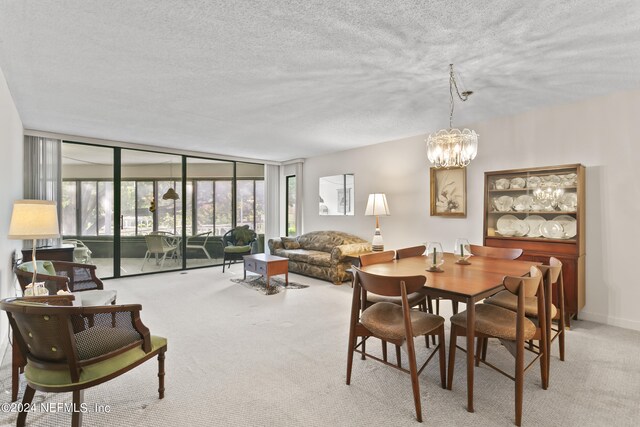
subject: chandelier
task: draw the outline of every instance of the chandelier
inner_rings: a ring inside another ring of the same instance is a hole
[[[463,167],[467,166],[477,155],[478,135],[475,131],[467,129],[460,130],[452,128],[452,121],[454,109],[454,88],[458,98],[462,101],[466,101],[473,92],[467,91],[459,92],[454,75],[453,64],[450,64],[450,75],[449,79],[450,93],[450,112],[449,129],[442,129],[435,133],[429,135],[426,140],[428,160],[438,168]]]

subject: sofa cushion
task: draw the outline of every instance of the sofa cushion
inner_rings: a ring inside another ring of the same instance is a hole
[[[318,251],[299,249],[287,250],[278,250],[275,255],[286,257],[293,261],[304,262],[313,265],[331,267],[331,258],[330,253]]]
[[[354,235],[347,233],[335,231],[315,231],[313,232],[306,233],[298,237],[298,241],[300,244],[302,249],[315,250],[315,251],[330,252],[337,246],[345,244],[356,243],[366,243],[366,241]]]
[[[51,261],[40,261],[36,260],[36,270],[38,274],[42,274],[54,276],[56,275],[55,269]],[[33,273],[33,261],[28,261],[19,265],[18,268],[23,271]]]
[[[300,243],[298,242],[297,238],[287,237],[281,237],[281,240],[283,244],[285,249],[289,250],[296,249],[300,249],[301,247]]]

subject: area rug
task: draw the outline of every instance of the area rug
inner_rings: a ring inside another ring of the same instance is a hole
[[[258,291],[266,295],[272,295],[277,294],[285,289],[304,289],[310,286],[290,281],[286,287],[285,282],[282,278],[271,278],[269,284],[269,289],[266,285],[266,279],[262,276],[251,275],[244,279],[230,279],[232,282],[241,284],[245,287]]]

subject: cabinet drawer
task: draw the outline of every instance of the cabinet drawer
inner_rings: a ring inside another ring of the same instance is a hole
[[[245,269],[251,271],[255,271],[256,267],[256,262],[252,260],[245,260]]]
[[[267,272],[267,268],[266,264],[260,263],[258,264],[257,265],[257,270],[255,270],[259,273],[264,274]]]

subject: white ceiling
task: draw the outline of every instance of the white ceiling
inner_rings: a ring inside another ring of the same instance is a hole
[[[465,88],[476,92],[467,103],[457,103],[453,126],[548,105],[564,103],[611,92],[640,87],[640,0],[520,1],[345,1],[289,0],[219,1],[164,1],[68,0],[62,1],[0,0],[0,63],[25,128],[260,159],[281,160],[304,157],[431,132],[448,125],[448,64],[453,62]]]

